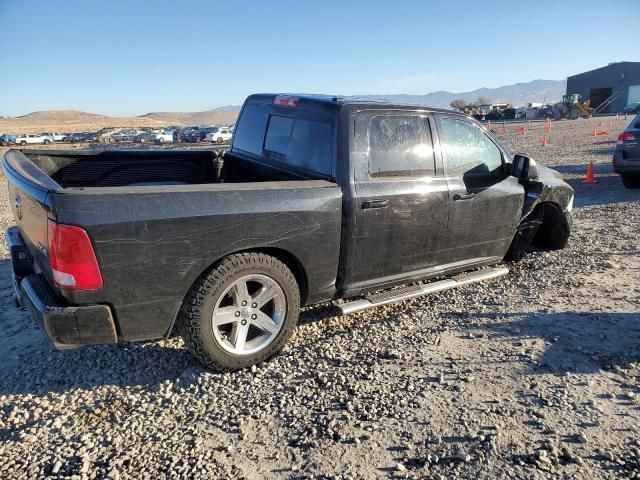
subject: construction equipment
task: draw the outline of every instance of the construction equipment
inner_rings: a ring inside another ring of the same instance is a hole
[[[549,105],[540,110],[540,115],[544,118],[552,118],[556,120],[567,118],[571,120],[575,120],[580,117],[587,118],[595,112],[590,106],[590,100],[581,103],[581,95],[576,93],[575,94],[563,95],[562,101],[552,105]]]

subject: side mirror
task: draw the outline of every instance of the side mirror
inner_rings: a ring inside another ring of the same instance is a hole
[[[513,159],[512,175],[521,180],[530,180],[538,178],[538,173],[536,163],[533,159],[523,155],[515,155]]]

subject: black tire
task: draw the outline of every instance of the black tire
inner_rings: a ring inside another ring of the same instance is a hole
[[[228,256],[197,280],[187,295],[179,316],[177,326],[189,350],[205,367],[217,371],[230,371],[249,367],[270,358],[281,351],[291,336],[297,323],[300,305],[299,287],[295,277],[286,265],[274,257],[260,253],[243,253]],[[271,342],[262,349],[252,354],[238,355],[226,351],[216,339],[211,328],[211,321],[216,303],[227,288],[240,278],[252,274],[265,275],[276,281],[284,293],[286,300],[286,313],[279,331]]]
[[[555,250],[564,248],[568,241],[570,234],[570,226],[561,208],[554,204],[543,204],[543,214],[542,225],[539,227],[533,242],[534,244],[543,248]]]
[[[625,187],[629,189],[635,189],[640,188],[640,176],[633,176],[623,175],[622,177],[621,175],[622,182]]]
[[[20,142],[21,147],[22,146],[26,146],[27,144],[27,142],[23,140],[23,141]]]
[[[51,140],[47,139],[45,139],[43,143],[46,145],[47,145],[51,143]]]
[[[218,144],[222,144],[224,141],[225,140],[221,137],[218,137],[217,142]]]

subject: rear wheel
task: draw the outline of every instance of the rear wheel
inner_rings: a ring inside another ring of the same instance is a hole
[[[47,145],[51,143],[51,140],[47,139],[45,139],[43,143],[46,145]]]
[[[266,360],[281,351],[293,332],[299,313],[300,299],[297,281],[287,266],[276,258],[260,253],[246,253],[229,256],[197,280],[186,298],[179,319],[179,328],[187,346],[197,359],[210,369],[221,371],[234,370],[247,367]]]
[[[622,182],[625,187],[631,189],[640,188],[640,176],[633,176],[623,175],[622,177],[621,175]]]

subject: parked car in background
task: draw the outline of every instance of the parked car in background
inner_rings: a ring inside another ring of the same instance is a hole
[[[198,127],[194,126],[188,128],[182,132],[182,141],[194,143],[195,142],[201,142],[206,140],[206,136],[210,133],[216,131],[219,127],[211,126],[202,126]]]
[[[16,138],[14,135],[8,134],[2,134],[4,135],[0,135],[0,145],[5,146],[7,146],[12,145],[16,143]]]
[[[48,137],[53,141],[63,141],[66,139],[66,135],[61,134],[56,132],[47,132],[42,134],[44,136]]]
[[[634,102],[628,105],[624,108],[624,112],[627,113],[640,113],[640,101],[636,102]]]
[[[72,143],[78,143],[88,141],[89,138],[93,135],[94,135],[94,132],[79,132],[77,133],[72,133],[68,135],[67,134],[66,140],[67,142]]]
[[[162,130],[160,131],[155,133],[154,138],[154,139],[156,143],[172,143],[174,140],[174,131],[170,130]]]
[[[206,134],[205,140],[209,142],[222,143],[230,141],[233,135],[232,131],[225,127],[226,128],[220,128],[215,131]]]
[[[49,137],[41,134],[21,134],[16,137],[16,144],[24,146],[28,144],[49,144],[54,141]]]
[[[119,131],[112,134],[111,137],[115,142],[132,142],[136,141],[137,137],[142,134],[146,134],[146,131],[135,129],[126,129]]]
[[[149,130],[141,130],[135,137],[134,141],[137,143],[151,143],[155,142],[155,138],[156,132]]]
[[[623,132],[618,137],[615,151],[613,157],[613,166],[614,172],[620,174],[623,183],[626,188],[640,188],[640,115],[637,115]]]

